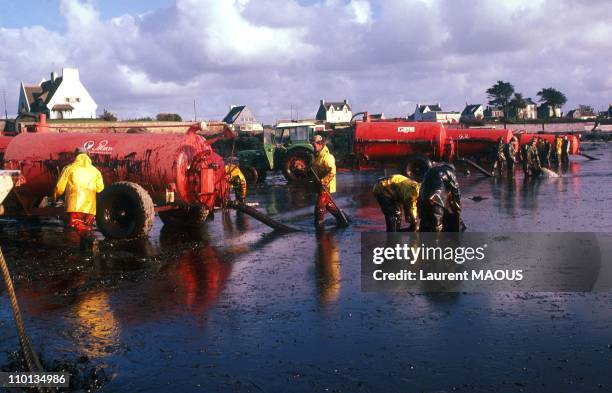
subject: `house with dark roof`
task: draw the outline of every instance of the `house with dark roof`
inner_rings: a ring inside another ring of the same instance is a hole
[[[465,108],[461,113],[460,121],[465,121],[482,120],[484,117],[484,106],[481,104],[466,104]]]
[[[439,103],[437,104],[428,104],[424,105],[420,104],[417,104],[413,115],[414,120],[419,121],[420,121],[424,120],[424,116],[426,113],[433,112],[438,112],[442,111],[441,107],[440,107]]]
[[[49,80],[42,80],[37,84],[27,84],[21,81],[18,109],[18,115],[44,113],[51,119],[96,118],[96,113],[97,105],[80,80],[78,68],[62,68],[62,76],[59,76],[53,71]]]
[[[228,124],[233,125],[235,130],[240,131],[245,131],[252,132],[263,131],[263,125],[259,122],[258,122],[253,113],[246,105],[236,106],[231,104],[228,112],[222,121]]]
[[[571,110],[567,113],[566,117],[571,119],[588,120],[593,120],[597,117],[592,107],[585,105],[579,105],[579,107],[575,109]]]
[[[428,121],[451,124],[458,123],[460,119],[460,113],[455,111],[443,111],[439,104],[432,105],[432,104],[427,105],[423,105],[417,104],[414,113],[411,117],[416,121]]]
[[[352,116],[352,111],[347,99],[344,99],[343,102],[326,102],[321,98],[320,103],[318,110],[316,114],[316,120],[323,121],[327,123],[350,123]]]
[[[504,112],[503,107],[491,106],[487,106],[484,111],[484,119],[490,120],[499,119],[504,117]]]

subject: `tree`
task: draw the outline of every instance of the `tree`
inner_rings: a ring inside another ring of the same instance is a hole
[[[514,88],[512,84],[508,82],[505,82],[500,80],[494,85],[490,88],[486,90],[489,100],[489,104],[492,105],[503,108],[505,118],[508,114],[508,104],[514,92]]]
[[[536,94],[540,97],[539,101],[553,108],[553,117],[557,116],[556,115],[556,109],[561,107],[568,101],[565,95],[559,91],[551,87],[549,88],[544,88]]]
[[[117,121],[117,117],[112,113],[104,109],[103,114],[99,118],[105,121]]]
[[[173,113],[161,113],[157,114],[156,119],[158,121],[172,121],[181,122],[182,120],[181,116],[179,114]]]
[[[515,93],[513,98],[510,100],[509,105],[514,111],[516,119],[517,118],[518,118],[521,111],[521,109],[523,109],[527,107],[527,102],[523,97],[521,93]]]

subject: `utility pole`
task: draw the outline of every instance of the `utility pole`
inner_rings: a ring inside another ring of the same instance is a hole
[[[3,97],[5,113],[5,120],[8,120],[7,108],[6,101],[6,94],[5,94],[6,92],[4,88],[3,89]]]

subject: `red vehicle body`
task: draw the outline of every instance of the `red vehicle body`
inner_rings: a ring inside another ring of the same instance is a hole
[[[164,223],[204,219],[208,212],[224,204],[228,197],[229,188],[224,169],[224,161],[211,147],[212,140],[206,140],[195,132],[201,128],[195,123],[186,134],[134,133],[79,133],[29,132],[0,139],[0,148],[4,148],[4,168],[20,170],[25,182],[13,190],[13,214],[28,215],[58,215],[58,209],[47,206],[62,168],[73,161],[76,147],[86,147],[94,165],[102,174],[106,188],[99,197],[97,218],[98,226],[107,237],[131,237],[143,235],[151,229],[153,211],[158,211]],[[112,221],[112,215],[118,215],[113,225],[105,230],[103,220]]]
[[[487,152],[494,146],[496,146],[501,137],[504,143],[508,143],[514,134],[509,130],[487,129],[482,128],[470,129],[460,129],[450,128],[446,130],[447,136],[451,137],[455,144],[455,150],[456,156],[460,157],[473,156]]]
[[[359,168],[370,166],[373,162],[401,167],[408,175],[418,175],[432,165],[431,161],[447,161],[460,160],[476,168],[484,174],[490,175],[490,172],[467,158],[476,158],[479,162],[481,158],[489,158],[489,162],[495,151],[500,138],[507,144],[513,135],[510,130],[487,128],[461,129],[453,128],[446,128],[442,123],[428,122],[417,122],[404,119],[374,120],[365,112],[362,120],[354,122],[352,134],[352,148],[350,154]],[[551,134],[520,134],[520,144],[526,144],[534,135],[553,141],[555,136]],[[571,154],[578,154],[579,150],[578,137],[567,134],[571,141]]]
[[[562,137],[567,136],[570,143],[570,154],[573,155],[580,154],[580,139],[576,135],[570,134],[563,134],[541,133],[522,133],[517,135],[519,139],[519,144],[522,146],[530,143],[533,138],[540,138],[547,141],[554,146],[555,140],[558,135]]]
[[[359,160],[390,161],[401,159],[413,154],[420,154],[436,160],[449,156],[451,151],[445,128],[441,123],[412,122],[397,120],[367,120],[355,122],[354,130],[353,153]]]

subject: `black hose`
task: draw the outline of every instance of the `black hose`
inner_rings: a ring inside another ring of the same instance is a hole
[[[285,233],[298,232],[299,229],[286,225],[260,212],[254,208],[242,203],[238,201],[233,200],[228,202],[227,206],[247,214],[277,231]]]
[[[38,357],[32,348],[31,342],[26,332],[24,323],[23,322],[14,287],[5,258],[0,247],[0,267],[10,301],[21,345],[25,360],[30,372],[44,372],[43,368]],[[50,391],[44,388],[38,387],[39,392],[45,392]]]

